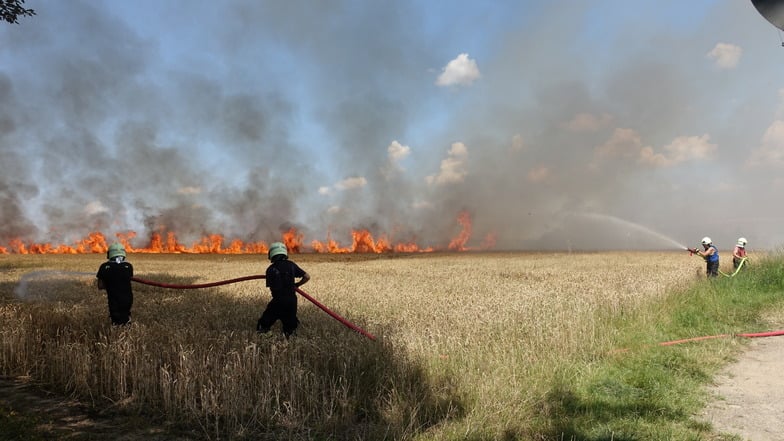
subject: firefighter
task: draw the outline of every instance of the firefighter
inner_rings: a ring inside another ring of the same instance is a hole
[[[126,252],[122,244],[114,243],[109,246],[107,253],[107,261],[100,266],[96,276],[98,289],[105,289],[107,294],[109,313],[112,324],[117,326],[129,324],[131,320],[131,309],[133,302],[133,296],[131,282],[133,275],[133,266],[126,259]]]
[[[743,237],[739,238],[735,247],[733,251],[733,266],[736,271],[739,268],[741,264],[747,257],[745,248],[747,244],[747,240]]]
[[[283,334],[287,338],[293,335],[297,328],[299,323],[297,316],[297,298],[295,289],[309,281],[310,275],[293,262],[289,260],[286,245],[280,242],[275,242],[270,245],[268,257],[271,262],[266,271],[266,286],[270,289],[272,298],[257,322],[257,333],[268,335],[271,327],[277,320],[281,321]]]
[[[697,254],[705,259],[706,263],[706,271],[707,277],[717,277],[719,270],[719,254],[717,248],[712,243],[711,237],[704,237],[701,242],[704,249],[702,251],[698,250],[695,250]]]

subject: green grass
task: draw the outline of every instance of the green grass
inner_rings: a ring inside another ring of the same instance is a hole
[[[740,333],[770,331],[771,323],[765,320],[765,313],[781,307],[784,289],[784,258],[776,257],[757,262],[747,271],[734,277],[699,282],[689,287],[669,293],[664,302],[651,305],[636,312],[634,317],[607,317],[608,326],[618,327],[618,347],[626,350],[565,366],[557,372],[538,424],[555,439],[599,441],[608,440],[715,440],[728,439],[712,432],[710,425],[695,417],[708,401],[706,386],[721,367],[725,366],[749,340],[731,336]],[[730,333],[728,337],[663,346],[657,343]]]

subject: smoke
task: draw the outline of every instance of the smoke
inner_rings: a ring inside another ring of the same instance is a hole
[[[61,289],[63,284],[75,282],[81,280],[79,283],[87,283],[90,279],[86,276],[92,276],[95,281],[95,274],[87,272],[64,271],[52,270],[42,270],[25,273],[20,279],[18,284],[14,289],[14,294],[17,299],[25,301],[43,300],[47,301],[51,300],[55,300],[62,296],[63,290]]]
[[[144,246],[150,232],[175,231],[183,244],[214,233],[247,241],[273,241],[293,225],[309,239],[349,241],[352,227],[425,246],[445,246],[460,229],[456,216],[465,211],[473,218],[474,246],[493,233],[501,249],[654,248],[635,228],[569,214],[594,213],[648,227],[685,244],[709,234],[721,246],[730,246],[739,235],[749,238],[751,246],[772,247],[784,241],[775,220],[784,218],[784,208],[771,202],[784,186],[780,176],[783,153],[778,137],[781,81],[775,67],[778,55],[769,48],[771,31],[751,5],[725,0],[688,7],[675,0],[643,7],[614,0],[519,4],[480,13],[455,5],[447,12],[417,2],[370,2],[340,0],[325,2],[132,3],[39,1],[35,16],[0,31],[0,247],[12,239],[69,243],[95,230],[111,235],[136,230],[135,246]]]

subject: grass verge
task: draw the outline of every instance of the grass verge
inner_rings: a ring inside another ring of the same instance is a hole
[[[593,360],[587,359],[559,369],[542,408],[540,426],[554,439],[579,440],[680,440],[731,439],[712,433],[711,426],[694,417],[705,405],[708,399],[705,387],[719,370],[731,360],[748,340],[732,336],[736,334],[770,330],[771,323],[763,319],[765,312],[781,307],[784,290],[784,258],[777,256],[758,261],[748,270],[732,278],[723,278],[701,282],[670,293],[665,300],[640,309],[629,316],[607,317],[608,326],[617,328],[619,350]],[[664,346],[659,343],[724,334],[729,336]]]

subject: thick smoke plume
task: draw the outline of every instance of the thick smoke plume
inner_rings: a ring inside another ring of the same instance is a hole
[[[618,1],[524,2],[480,15],[456,5],[442,18],[422,2],[336,2],[211,2],[207,4],[28,1],[38,15],[0,31],[0,247],[13,239],[67,244],[97,230],[108,236],[134,230],[139,247],[155,232],[174,231],[184,244],[214,233],[247,241],[273,241],[292,226],[309,239],[351,242],[351,229],[363,229],[399,241],[444,248],[461,229],[460,213],[471,216],[474,248],[492,236],[498,249],[670,249],[675,242],[693,245],[707,234],[722,248],[730,247],[738,236],[748,237],[751,247],[768,248],[784,243],[780,197],[784,156],[780,65],[781,53],[770,49],[772,31],[749,4],[727,0],[712,3],[697,13],[676,1],[645,6]]]

